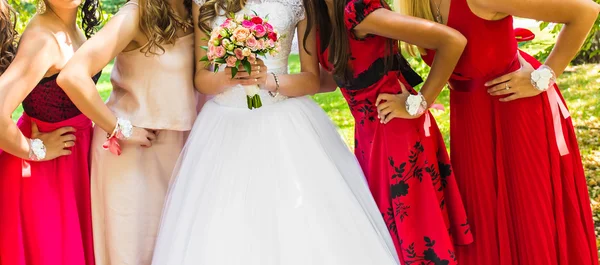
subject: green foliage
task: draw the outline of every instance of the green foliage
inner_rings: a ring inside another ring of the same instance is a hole
[[[22,33],[29,20],[36,12],[36,6],[34,1],[28,0],[8,0],[9,4],[14,8],[17,13],[18,18],[17,21],[17,30]]]
[[[583,45],[581,50],[572,62],[573,64],[596,63],[600,63],[600,16],[596,20],[590,33]],[[548,30],[555,38],[562,28],[562,24],[551,24],[547,22],[540,22],[539,25],[540,30]],[[554,47],[554,43],[535,55],[535,57],[543,61],[547,58]],[[597,3],[600,3],[600,0],[593,0]]]

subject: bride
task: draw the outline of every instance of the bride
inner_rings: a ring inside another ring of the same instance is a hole
[[[198,6],[193,7],[196,29],[196,58],[204,57],[205,51],[199,47],[206,44],[206,32],[222,23],[226,18],[221,14],[257,12],[261,17],[269,16],[269,22],[286,38],[282,40],[280,53],[255,65],[251,76],[239,74],[234,80],[227,70],[214,74],[200,61],[197,66],[195,85],[202,94],[217,95],[204,105],[179,160],[166,202],[153,260],[153,265],[250,265],[367,264],[390,265],[399,264],[389,233],[371,195],[359,165],[322,109],[305,95],[316,93],[319,87],[319,70],[314,31],[304,38],[307,22],[301,0],[208,0],[194,0]],[[301,73],[288,75],[288,60],[295,31],[299,37]],[[253,110],[247,108],[246,96],[242,85],[260,84],[263,107]]]

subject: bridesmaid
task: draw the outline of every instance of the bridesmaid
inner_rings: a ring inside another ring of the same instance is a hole
[[[572,122],[560,92],[554,81],[564,70],[580,48],[598,14],[599,6],[590,0],[400,0],[401,10],[407,14],[436,21],[456,29],[466,36],[468,44],[450,80],[451,147],[453,164],[475,237],[475,244],[457,249],[458,262],[463,265],[535,265],[539,264],[558,265],[598,265],[596,240],[584,172]],[[544,64],[518,49],[513,28],[513,16],[565,24],[554,49]],[[430,63],[436,56],[434,51],[427,51],[423,58]]]
[[[38,12],[30,21],[21,38],[18,52],[16,48],[17,34],[15,26],[16,15],[5,0],[0,0],[0,54],[0,189],[0,264],[7,265],[94,265],[91,216],[89,172],[89,149],[93,124],[75,106],[56,83],[56,77],[73,54],[93,33],[98,23],[98,0],[77,1],[49,0],[38,2]],[[16,125],[11,119],[11,115],[21,102],[25,112]],[[79,6],[83,30],[77,25]]]
[[[194,42],[190,20],[191,1],[134,0],[128,2],[103,28],[98,34],[81,48],[59,76],[58,81],[77,106],[96,123],[92,145],[92,200],[96,262],[102,265],[141,265],[150,264],[163,205],[173,168],[185,142],[187,132],[191,129],[197,113],[193,81],[194,73]],[[111,77],[113,89],[106,106],[102,101],[89,75],[105,67],[116,56]]]
[[[427,109],[435,100],[449,77],[466,44],[464,37],[454,30],[425,20],[400,15],[392,12],[383,0],[307,0],[309,20],[318,25],[318,39],[320,62],[325,69],[332,70],[334,83],[329,73],[322,72],[322,90],[332,90],[339,86],[348,103],[355,120],[356,154],[363,169],[375,200],[392,236],[402,264],[457,264],[453,244],[464,245],[473,242],[468,223],[442,136],[433,118]],[[397,48],[398,39],[437,50],[440,55],[421,91],[417,93],[412,87],[422,82],[421,78],[412,70]]]

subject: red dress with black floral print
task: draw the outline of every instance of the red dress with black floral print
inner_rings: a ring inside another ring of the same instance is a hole
[[[349,0],[345,10],[345,20],[349,35],[351,59],[348,63],[354,77],[343,83],[338,83],[355,119],[355,153],[365,173],[371,190],[394,241],[401,261],[408,265],[436,265],[457,264],[453,244],[465,245],[472,242],[472,237],[465,212],[444,142],[441,134],[431,114],[427,113],[416,119],[394,119],[385,125],[379,122],[375,104],[377,96],[381,93],[399,93],[401,90],[400,81],[413,93],[417,93],[412,87],[422,81],[401,56],[395,46],[391,51],[395,57],[394,64],[386,70],[384,57],[391,52],[386,44],[390,40],[379,36],[371,36],[361,39],[353,35],[353,28],[372,12],[380,8],[388,8],[379,0]],[[328,50],[319,41],[320,61],[324,68],[331,69],[331,65],[327,62]]]

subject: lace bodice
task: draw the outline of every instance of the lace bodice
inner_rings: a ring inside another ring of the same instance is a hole
[[[238,12],[238,14],[252,14],[256,13],[263,18],[268,15],[269,23],[279,31],[280,36],[284,37],[281,41],[281,50],[276,56],[267,56],[267,58],[262,58],[270,71],[279,74],[288,74],[288,60],[291,52],[297,24],[305,18],[305,11],[301,0],[248,0],[244,9]],[[241,87],[233,88],[215,97],[215,99],[218,103],[236,107],[240,106],[247,107],[246,98],[245,93]],[[260,92],[264,106],[285,99],[282,95],[272,99],[265,90]],[[213,27],[217,27],[227,19],[224,14],[215,19],[212,24]],[[203,5],[206,0],[193,0],[199,6]]]

